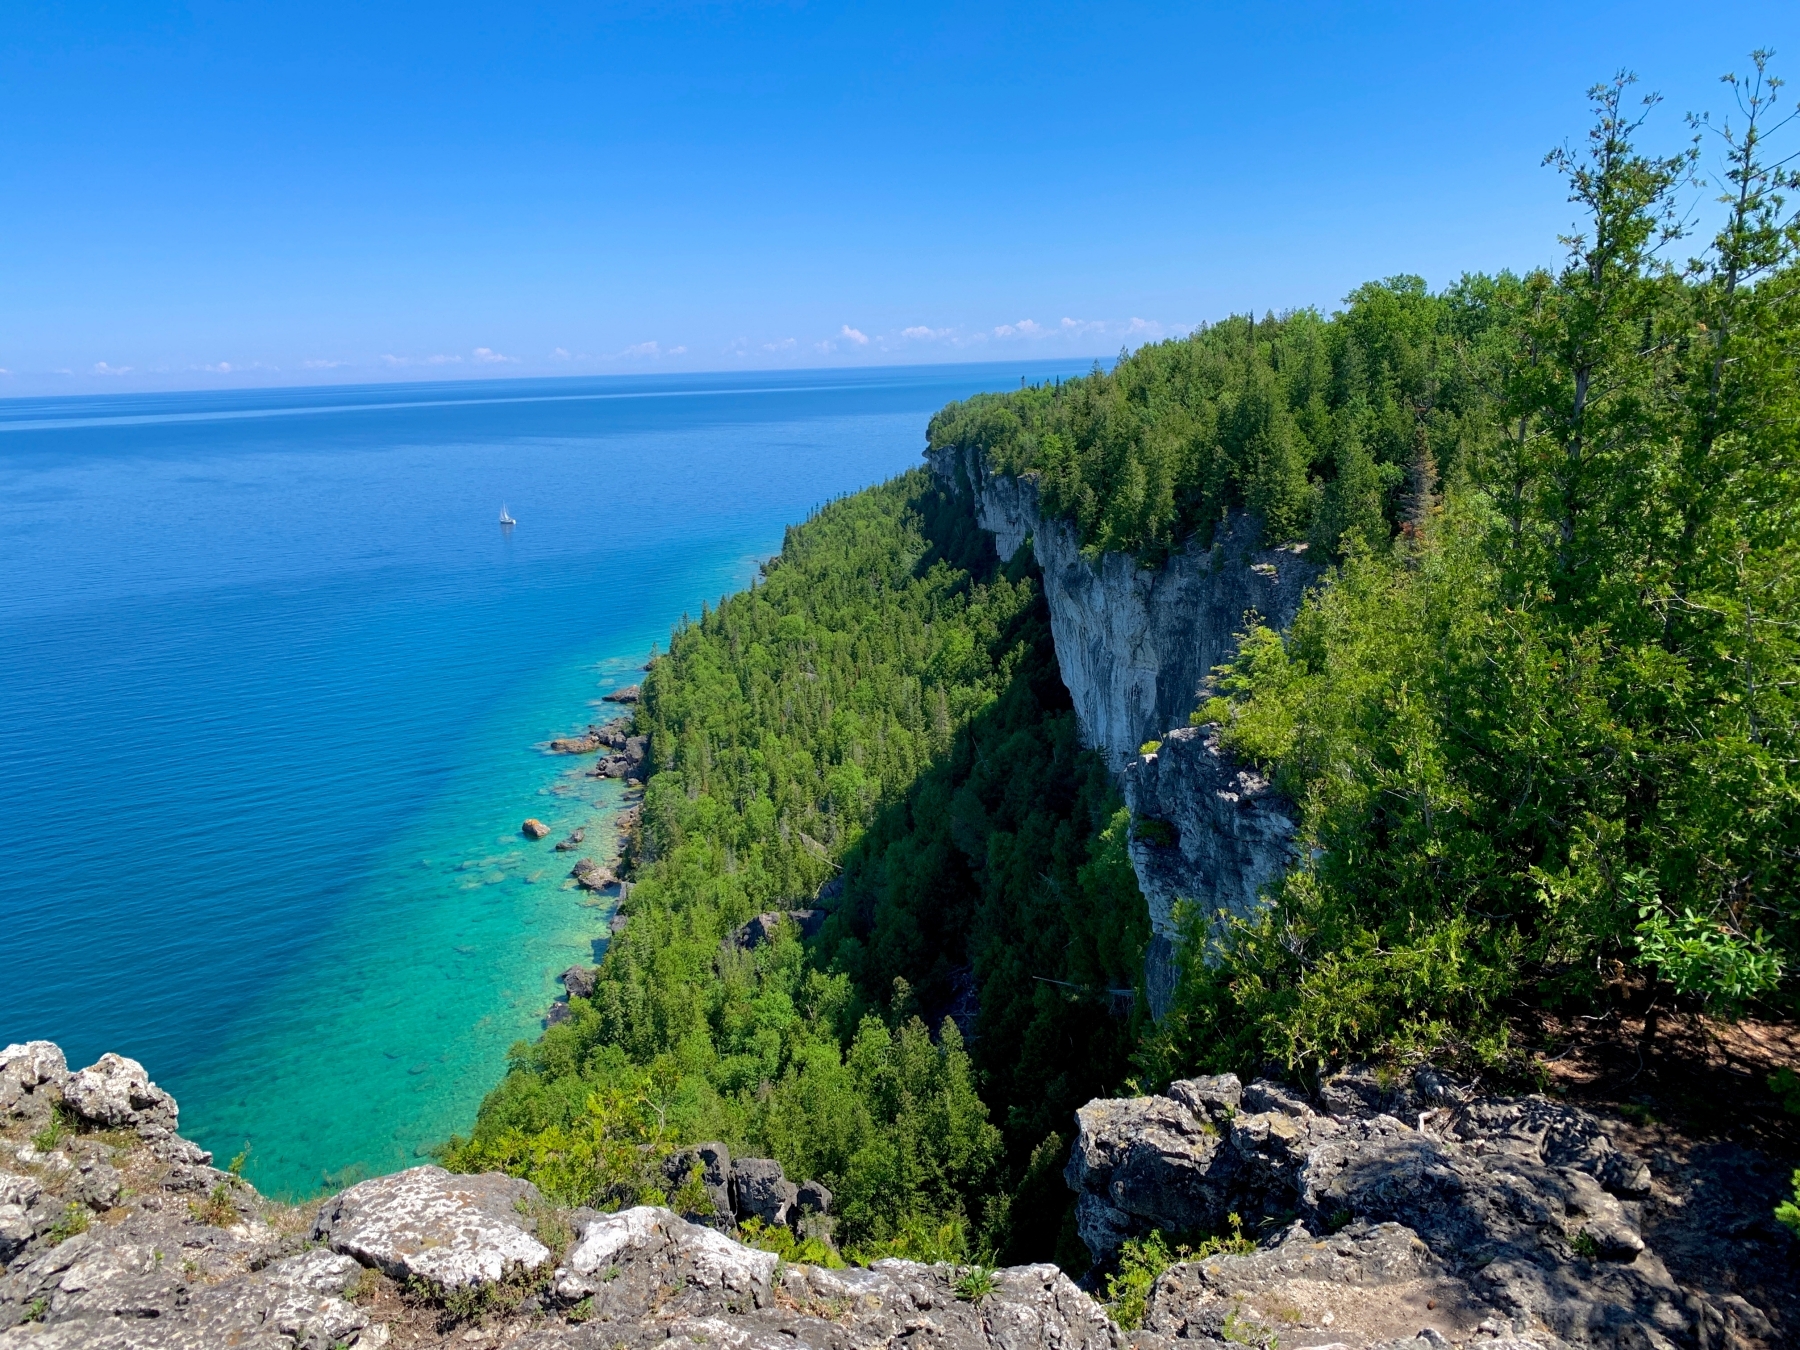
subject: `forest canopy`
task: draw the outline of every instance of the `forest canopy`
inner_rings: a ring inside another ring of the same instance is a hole
[[[1285,634],[1247,615],[1241,646],[1195,710],[1232,752],[1263,767],[1298,808],[1300,859],[1253,922],[1188,911],[1189,945],[1174,1009],[1154,1026],[1137,1007],[1147,918],[1125,848],[1130,822],[1100,760],[1081,748],[1029,549],[1002,565],[967,502],[921,470],[831,505],[790,533],[756,585],[681,626],[648,671],[639,719],[653,749],[626,928],[608,948],[593,996],[513,1060],[449,1165],[515,1171],[562,1201],[615,1204],[662,1193],[644,1164],[676,1143],[719,1137],[830,1185],[850,1251],[1078,1261],[1059,1175],[1072,1109],[1088,1098],[1206,1069],[1318,1071],[1353,1058],[1520,1067],[1509,1029],[1525,1008],[1592,1009],[1643,991],[1724,1012],[1794,1004],[1800,946],[1800,230],[1789,197],[1800,184],[1766,147],[1787,116],[1758,56],[1729,120],[1695,122],[1697,142],[1659,156],[1640,147],[1653,101],[1635,107],[1628,78],[1599,87],[1588,141],[1550,156],[1583,218],[1556,268],[1464,278],[1439,291],[1410,276],[1360,286],[1337,312],[1235,317],[1123,357],[1110,372],[951,404],[930,422],[930,449],[978,450],[990,470],[1034,480],[1044,511],[1072,521],[1086,550],[1128,552],[1152,567],[1241,511],[1272,541],[1303,543],[1330,566]],[[750,950],[732,936],[753,915],[816,903],[832,913],[805,944],[790,923]],[[1712,161],[1713,226],[1693,226],[1698,176]]]

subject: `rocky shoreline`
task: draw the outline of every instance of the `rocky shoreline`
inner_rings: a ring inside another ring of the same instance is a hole
[[[568,874],[580,891],[612,898],[617,902],[607,930],[608,937],[622,931],[626,917],[619,908],[630,895],[630,882],[624,878],[634,846],[643,793],[642,780],[649,751],[649,736],[637,733],[634,712],[599,723],[591,723],[577,736],[553,738],[540,746],[546,753],[559,756],[597,755],[595,766],[583,772],[590,778],[624,780],[623,808],[613,820],[615,840],[605,852],[585,851],[591,822],[578,826],[551,847],[555,853],[579,853]],[[586,997],[593,990],[593,966],[575,965],[558,977],[565,991],[546,1011],[542,1024],[547,1027],[566,1021],[570,1014],[568,997]],[[632,684],[605,694],[602,700],[632,708],[641,700],[641,685]],[[534,843],[543,841],[554,832],[541,821],[531,817],[521,825],[521,832]]]

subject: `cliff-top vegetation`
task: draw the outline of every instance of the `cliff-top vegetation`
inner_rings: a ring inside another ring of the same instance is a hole
[[[1436,294],[1411,277],[1361,287],[1338,314],[1231,320],[1126,357],[1110,374],[951,406],[932,423],[933,444],[980,450],[994,470],[1036,477],[1045,509],[1073,520],[1089,548],[1130,550],[1146,561],[1206,540],[1223,511],[1249,510],[1272,540],[1304,540],[1339,564],[1284,638],[1255,624],[1198,719],[1222,723],[1226,746],[1268,768],[1301,808],[1304,855],[1262,921],[1207,932],[1208,915],[1191,916],[1215,963],[1189,961],[1181,1005],[1150,1058],[1165,1069],[1276,1058],[1298,1069],[1368,1053],[1503,1056],[1506,1013],[1521,1001],[1590,1007],[1638,980],[1722,1010],[1791,1002],[1800,943],[1800,612],[1800,279],[1793,177],[1767,139],[1787,118],[1759,55],[1728,121],[1696,120],[1693,146],[1662,156],[1638,148],[1646,117],[1623,78],[1595,90],[1596,123],[1584,146],[1551,155],[1583,217],[1558,269],[1465,278]],[[1697,175],[1715,160],[1716,227],[1696,237]]]

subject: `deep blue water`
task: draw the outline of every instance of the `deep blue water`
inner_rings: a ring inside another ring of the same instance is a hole
[[[566,858],[518,835],[524,816],[604,831],[617,792],[536,748],[546,737],[584,725],[684,612],[739,586],[811,507],[917,464],[929,415],[949,399],[1082,368],[1036,363],[748,376],[495,382],[0,401],[0,1041],[54,1038],[78,1066],[111,1049],[139,1059],[181,1100],[184,1131],[225,1157],[250,1144],[248,1175],[275,1193],[302,1194],[331,1179],[405,1166],[469,1120],[515,1038],[535,1034],[559,970],[594,953],[607,916],[566,883]],[[496,520],[503,501],[520,524],[504,533]]]

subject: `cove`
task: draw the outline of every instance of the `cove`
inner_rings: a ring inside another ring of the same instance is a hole
[[[618,792],[537,746],[602,715],[594,700],[632,674],[683,613],[742,585],[812,506],[916,464],[928,416],[950,399],[1081,370],[1083,362],[750,375],[527,381],[0,401],[0,929],[6,936],[0,1039],[57,1039],[80,1064],[112,1049],[144,1061],[183,1104],[183,1132],[227,1159],[248,1146],[246,1173],[267,1193],[299,1197],[345,1179],[409,1165],[470,1119],[514,1040],[535,1034],[560,970],[601,950],[608,916],[565,883],[569,858],[550,845],[576,824],[604,832]],[[536,845],[517,832],[529,814],[554,828]],[[501,502],[521,523],[501,531]]]

